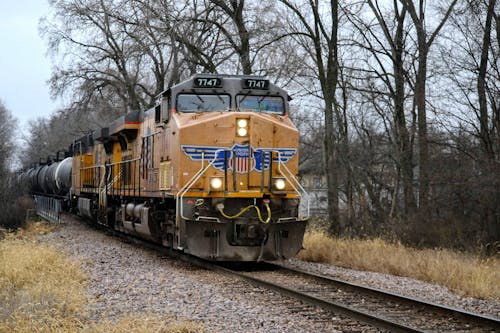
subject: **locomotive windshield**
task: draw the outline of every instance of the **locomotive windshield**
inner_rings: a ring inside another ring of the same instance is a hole
[[[242,111],[246,110],[259,112],[266,113],[283,115],[285,110],[283,98],[278,96],[273,96],[261,95],[263,96],[237,95],[237,103],[238,109],[242,110]]]
[[[179,94],[177,97],[177,111],[189,113],[198,112],[223,111],[229,110],[230,106],[230,96],[225,94],[196,94]]]

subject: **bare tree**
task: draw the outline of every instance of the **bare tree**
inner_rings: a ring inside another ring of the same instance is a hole
[[[290,11],[290,29],[296,41],[313,62],[312,73],[319,82],[322,99],[324,103],[324,122],[325,172],[327,177],[328,195],[328,211],[331,222],[331,232],[340,233],[339,188],[339,162],[338,153],[339,131],[341,126],[337,121],[343,117],[338,99],[339,87],[338,31],[339,27],[339,5],[337,0],[331,0],[324,6],[317,1],[312,0],[305,3],[283,0],[279,1]],[[297,26],[291,22],[298,22]]]
[[[201,2],[194,1],[177,15],[175,27],[180,31],[175,36],[185,50],[185,56],[190,62],[199,66],[203,71],[218,73],[235,73],[265,75],[278,82],[283,86],[287,86],[302,68],[300,59],[295,51],[295,47],[285,38],[288,34],[285,21],[276,2],[258,3],[241,0],[206,0]]]
[[[367,4],[371,13],[375,16],[375,22],[366,18],[358,12],[349,13],[348,17],[358,32],[360,38],[353,41],[356,47],[367,51],[367,57],[355,71],[356,83],[352,88],[360,94],[364,100],[373,105],[379,116],[387,117],[388,127],[387,135],[393,138],[394,144],[394,158],[397,164],[398,172],[395,176],[392,197],[393,203],[390,215],[394,215],[394,211],[398,206],[398,183],[402,183],[404,215],[415,213],[416,203],[413,184],[414,180],[413,138],[414,132],[412,119],[416,118],[412,108],[408,106],[407,96],[412,83],[409,71],[412,61],[408,56],[410,52],[406,40],[410,29],[407,23],[407,9],[396,1],[382,8],[378,1],[369,0]]]
[[[493,109],[491,118],[488,111],[488,93],[494,99],[500,99],[497,95],[499,94],[498,90],[489,90],[487,84],[487,70],[490,62],[489,53],[492,47],[491,36],[493,21],[495,15],[495,10],[496,0],[489,0],[486,9],[486,19],[484,25],[479,67],[479,71],[477,77],[477,86],[479,105],[480,136],[484,152],[488,159],[495,160],[495,155],[500,154],[499,147],[494,147],[499,144],[500,132],[500,104],[492,103],[490,104]],[[500,55],[497,48],[496,56]]]
[[[191,74],[201,71],[211,73],[216,73],[220,71],[222,65],[232,58],[235,52],[234,47],[238,44],[231,44],[227,40],[227,35],[232,39],[232,34],[228,31],[226,26],[230,18],[221,11],[215,10],[213,5],[206,1],[199,2],[197,1],[187,2],[172,15],[173,22],[172,29],[173,38],[179,43],[180,50],[188,65]]]
[[[17,152],[15,148],[15,133],[17,126],[17,121],[3,103],[0,99],[0,190],[0,210],[2,213],[0,216],[0,225],[9,228],[14,228],[18,226],[22,223],[23,212],[21,211],[16,203],[17,198],[21,195],[21,191],[16,181],[15,175],[12,171],[12,166],[14,155]]]
[[[468,175],[459,179],[456,183],[461,184],[461,192],[469,194],[469,200],[476,204],[468,210],[461,209],[464,212],[473,211],[475,216],[465,216],[467,223],[477,226],[480,230],[480,236],[474,237],[484,242],[496,242],[500,236],[499,219],[500,195],[499,191],[500,167],[499,161],[500,155],[500,66],[498,60],[500,49],[498,13],[500,9],[497,0],[480,1],[463,0],[458,3],[455,15],[450,17],[450,26],[445,32],[445,40],[440,46],[443,63],[441,74],[446,80],[446,101],[453,110],[449,115],[450,135],[456,143],[457,154],[461,161],[470,161],[471,168],[463,172]],[[464,145],[463,136],[467,138],[468,145]]]
[[[157,2],[145,0],[123,1],[95,0],[83,1],[73,0],[69,1],[50,1],[55,14],[43,21],[40,29],[49,42],[49,47],[62,61],[53,73],[51,80],[51,89],[54,96],[70,95],[76,108],[92,107],[92,101],[112,95],[119,97],[118,106],[122,108],[122,113],[132,110],[137,110],[149,107],[154,104],[156,96],[164,89],[170,74],[171,82],[178,81],[181,69],[178,56],[179,51],[172,39],[171,29],[172,23],[169,9],[175,8],[172,1]]]
[[[440,75],[446,78],[446,101],[453,105],[454,112],[447,114],[450,118],[462,125],[462,130],[468,130],[470,134],[476,136],[481,144],[483,156],[474,156],[479,160],[497,160],[500,153],[500,118],[499,114],[500,104],[500,66],[498,59],[500,52],[500,39],[493,37],[499,33],[498,26],[500,22],[495,20],[496,12],[500,11],[499,2],[495,0],[482,1],[482,2],[462,0],[457,7],[456,14],[450,17],[450,27],[445,31],[444,40],[440,45],[440,56],[443,64]]]
[[[8,173],[10,169],[11,158],[12,158],[14,151],[15,144],[14,141],[14,135],[17,123],[15,119],[10,112],[3,103],[0,99],[0,181],[2,181]],[[1,185],[0,188],[4,188]]]
[[[213,24],[223,33],[232,47],[236,52],[240,60],[242,70],[243,74],[253,74],[250,51],[250,32],[248,31],[244,17],[244,12],[245,0],[209,0],[215,7],[223,11],[225,15],[234,25],[236,32],[235,34],[231,33],[225,26],[216,21],[210,22]]]
[[[414,90],[414,103],[417,109],[419,166],[419,205],[424,214],[428,213],[429,195],[429,156],[427,120],[427,112],[426,108],[427,102],[426,96],[428,60],[429,51],[436,38],[452,12],[452,11],[458,0],[451,0],[442,18],[437,20],[437,25],[430,34],[426,25],[426,2],[422,0],[418,1],[417,7],[414,0],[400,0],[404,7],[408,12],[412,20],[415,27],[418,46],[418,60],[417,71]]]

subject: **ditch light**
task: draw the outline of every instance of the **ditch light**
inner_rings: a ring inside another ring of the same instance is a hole
[[[223,181],[222,177],[211,177],[210,180],[210,190],[213,191],[218,191],[222,188],[223,182]]]
[[[282,191],[284,190],[286,186],[286,182],[284,178],[273,178],[273,188],[278,191]]]

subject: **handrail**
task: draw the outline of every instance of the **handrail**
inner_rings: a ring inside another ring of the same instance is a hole
[[[281,162],[280,152],[278,150],[278,171],[288,180],[290,184],[299,195],[300,197],[305,199],[307,204],[306,205],[306,214],[305,216],[301,215],[301,211],[302,199],[299,207],[299,219],[305,220],[309,219],[310,215],[310,200],[309,195],[305,189],[300,183],[289,169],[285,164]],[[282,165],[285,169],[289,174],[289,175],[295,182],[298,186],[298,190],[283,172],[282,173],[281,167]]]
[[[102,165],[94,165],[82,168],[79,169],[81,173],[90,170],[96,170],[101,169],[102,175],[101,173],[100,179],[95,179],[97,180],[96,184],[92,184],[92,188],[97,189],[100,198],[104,196],[104,193],[108,194],[108,193],[115,183],[120,180],[124,172],[122,168],[120,167],[117,173],[112,172],[106,176],[106,169],[109,167],[113,168],[116,166],[131,164],[141,160],[141,157],[132,159],[110,163],[106,163]],[[132,176],[132,177],[137,178],[136,170]],[[103,198],[101,203],[105,205],[105,198]],[[99,199],[100,204],[102,199]],[[140,184],[139,186],[139,193],[140,191]],[[109,178],[114,177],[111,179]],[[135,186],[134,189],[135,192]]]
[[[90,173],[87,171],[97,170],[101,167],[98,165],[91,165],[93,166],[84,167],[79,169],[80,184],[79,188],[86,188],[84,187],[95,189],[96,187],[94,180],[95,177]]]
[[[85,170],[96,169],[100,167],[100,165],[95,165],[91,166],[82,168],[80,168],[80,171]]]
[[[141,158],[134,158],[136,159],[132,159],[123,161],[115,162],[107,164],[104,165],[108,166],[112,166],[120,164],[124,164],[137,161],[141,160]]]
[[[182,200],[187,192],[194,184],[216,161],[218,157],[218,153],[226,149],[219,149],[215,151],[214,157],[206,167],[203,166],[205,161],[204,157],[205,153],[203,152],[202,154],[201,167],[198,171],[181,189],[178,193],[176,197],[177,211],[181,212],[179,214],[182,219],[188,219],[184,215],[183,209],[184,205],[182,204]],[[178,206],[180,201],[180,207]],[[176,223],[178,223],[177,220],[176,218]]]
[[[116,192],[120,195],[136,195],[136,190],[139,196],[141,191],[140,182],[140,177],[141,177],[138,163],[143,159],[139,158],[130,159],[106,164],[106,168],[110,170],[107,181],[106,189],[109,194],[110,190],[112,197]],[[120,181],[118,188],[113,185]]]
[[[294,190],[298,194],[300,198],[306,200],[306,214],[302,216],[301,211],[302,201],[301,199],[301,204],[299,207],[299,219],[304,220],[308,219],[310,216],[310,200],[309,195],[302,185],[300,183],[286,165],[282,162],[281,157],[281,152],[277,149],[270,148],[268,149],[263,149],[263,151],[274,152],[278,153],[278,170],[280,174],[284,177]],[[285,174],[281,168],[282,166],[289,175]],[[273,158],[271,153],[270,159]],[[292,183],[291,178],[293,181]],[[272,172],[272,170],[269,171]]]

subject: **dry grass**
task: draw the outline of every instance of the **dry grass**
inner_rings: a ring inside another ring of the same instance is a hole
[[[85,278],[78,265],[69,261],[54,248],[42,246],[28,240],[26,235],[20,236],[15,237],[8,237],[0,243],[0,332],[62,332],[75,331],[82,327],[83,309],[87,300],[84,292]]]
[[[203,327],[197,324],[189,322],[183,322],[177,323],[165,320],[157,316],[144,314],[134,318],[130,317],[122,318],[116,323],[107,322],[97,323],[89,321],[85,310],[89,300],[85,291],[86,277],[77,263],[71,261],[56,249],[38,244],[35,239],[36,235],[44,234],[53,231],[56,226],[40,222],[28,224],[26,228],[14,233],[5,233],[5,238],[0,241],[0,332],[149,332],[172,333],[186,333],[203,332]]]
[[[485,299],[500,299],[500,258],[482,259],[474,256],[441,249],[433,250],[420,250],[406,247],[400,244],[391,244],[380,239],[367,240],[335,239],[328,237],[325,233],[318,231],[311,231],[306,234],[304,241],[304,249],[299,254],[300,259],[308,261],[328,263],[350,268],[387,273],[401,276],[405,276],[442,285],[460,294]]]
[[[41,221],[32,221],[34,222],[29,222],[18,232],[13,234],[13,237],[17,238],[21,238],[32,239],[38,235],[44,235],[52,232],[56,230],[59,226],[59,225],[45,222]]]

